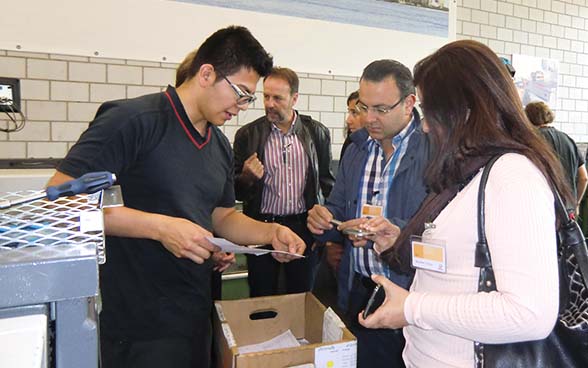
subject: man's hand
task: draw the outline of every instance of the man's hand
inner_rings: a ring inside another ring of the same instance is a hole
[[[166,216],[162,216],[162,219],[158,239],[164,245],[167,250],[179,258],[188,258],[196,263],[201,264],[211,256],[212,252],[220,250],[220,249],[208,241],[205,237],[213,237],[211,233],[198,225],[186,219]]]
[[[234,253],[220,252],[215,252],[212,254],[212,258],[215,264],[213,270],[221,273],[228,269],[231,265],[235,263],[236,259]]]
[[[286,251],[301,255],[304,253],[306,246],[303,240],[288,228],[284,226],[276,224],[273,224],[275,230],[272,239],[272,247],[276,250]],[[283,254],[272,253],[272,255],[278,262],[288,262],[295,259],[299,259],[299,257]]]
[[[264,166],[258,158],[255,151],[248,159],[244,161],[242,172],[241,176],[242,175],[246,180],[251,182],[256,181],[262,178],[264,174]]]
[[[318,204],[313,206],[313,208],[308,211],[307,224],[308,229],[315,235],[322,235],[325,230],[329,230],[333,228],[333,226],[330,222],[333,218],[333,216],[327,208]]]
[[[358,318],[359,323],[365,327],[374,329],[383,328],[396,329],[404,327],[408,325],[404,315],[404,307],[405,301],[409,294],[409,292],[395,284],[382,275],[372,275],[372,279],[374,282],[383,286],[385,291],[386,296],[384,301],[380,307],[372,314],[367,317],[368,318],[363,320],[362,313],[359,313]]]

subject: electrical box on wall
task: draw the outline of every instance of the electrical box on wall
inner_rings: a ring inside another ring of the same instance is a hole
[[[0,111],[9,112],[21,112],[20,86],[20,80],[15,78],[10,78],[0,77]]]

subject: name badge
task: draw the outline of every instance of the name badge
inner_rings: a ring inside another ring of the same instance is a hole
[[[415,268],[428,270],[436,272],[445,273],[446,271],[446,254],[445,241],[433,239],[428,239],[425,241],[419,236],[411,236],[411,243],[412,267]]]
[[[381,206],[366,204],[365,203],[362,207],[361,212],[361,217],[369,217],[369,218],[373,217],[382,216],[383,214],[383,207]]]

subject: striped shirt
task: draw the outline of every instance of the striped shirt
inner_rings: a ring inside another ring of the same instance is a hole
[[[264,148],[264,167],[263,186],[261,206],[261,213],[281,216],[302,213],[306,211],[306,205],[304,199],[304,192],[307,176],[309,161],[301,141],[296,135],[293,128],[299,118],[296,113],[293,123],[285,134],[273,123],[271,131]]]
[[[369,151],[366,161],[364,173],[359,187],[357,212],[355,216],[360,217],[362,206],[368,204],[382,206],[383,210],[382,213],[386,216],[388,207],[395,204],[387,202],[388,194],[394,182],[394,176],[397,171],[399,165],[406,152],[410,138],[416,127],[416,122],[414,116],[410,123],[398,134],[392,138],[392,143],[394,148],[394,152],[391,158],[386,162],[383,150],[379,142],[370,137],[365,143]],[[354,263],[354,271],[364,276],[369,277],[372,273],[381,274],[390,277],[390,270],[381,262],[376,254],[371,247],[353,247]]]

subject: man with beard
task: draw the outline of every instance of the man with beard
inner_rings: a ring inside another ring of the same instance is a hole
[[[309,291],[312,286],[316,255],[311,248],[314,240],[306,225],[307,211],[315,205],[323,202],[323,198],[329,195],[335,179],[330,171],[331,153],[331,146],[329,130],[319,122],[306,115],[300,114],[293,108],[297,101],[299,81],[295,72],[291,69],[275,67],[263,80],[265,116],[246,125],[237,131],[233,147],[235,156],[235,190],[237,198],[243,201],[244,213],[258,220],[287,226],[304,240],[307,246],[305,258],[293,261],[284,267],[285,285],[285,293],[295,293]],[[278,282],[281,265],[268,255],[256,256],[247,255],[248,279],[251,297],[273,295],[279,293]]]

